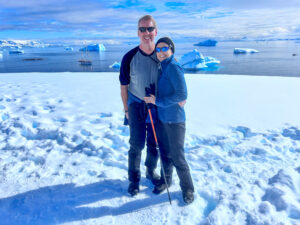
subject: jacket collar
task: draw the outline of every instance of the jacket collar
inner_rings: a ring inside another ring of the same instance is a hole
[[[161,66],[163,70],[170,62],[171,62],[174,57],[174,55],[172,55],[168,58],[167,58],[161,62]]]

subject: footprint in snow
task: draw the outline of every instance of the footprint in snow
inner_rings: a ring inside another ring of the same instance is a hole
[[[130,134],[129,128],[126,126],[118,126],[118,128],[117,129],[121,132],[119,133],[123,136],[129,136]]]
[[[38,128],[40,125],[40,123],[35,121],[32,123],[32,128]]]
[[[4,121],[10,118],[9,114],[3,114],[1,117],[3,121]]]
[[[88,136],[92,136],[92,133],[86,130],[87,129],[82,129],[81,132],[81,134],[88,137]]]
[[[105,113],[101,112],[99,115],[100,118],[111,117],[112,117],[112,113]]]
[[[46,105],[42,108],[45,110],[52,112],[54,112],[56,107],[52,105]]]
[[[57,122],[64,123],[68,122],[68,119],[61,117],[59,118],[55,118],[54,121]]]
[[[252,137],[258,134],[255,134],[257,133],[252,132],[250,128],[242,126],[237,126],[239,127],[234,128],[234,130],[242,133],[244,137],[245,138]]]
[[[300,130],[298,128],[294,127],[289,127],[291,128],[284,129],[282,133],[282,134],[284,137],[288,137],[294,140],[300,140]]]

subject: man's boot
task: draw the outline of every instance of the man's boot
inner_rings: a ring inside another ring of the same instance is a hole
[[[153,185],[155,185],[159,184],[160,180],[160,176],[153,170],[151,170],[147,168],[146,171],[146,178],[150,180],[151,181]]]
[[[138,194],[139,192],[139,182],[130,182],[128,188],[128,193],[132,196],[134,196]]]
[[[163,192],[167,187],[168,186],[164,183],[160,183],[162,184],[155,185],[155,186],[152,192],[155,194],[159,194]]]

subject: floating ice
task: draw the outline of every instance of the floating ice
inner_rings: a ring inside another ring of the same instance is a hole
[[[68,51],[73,51],[73,48],[71,47],[66,47],[65,50]]]
[[[216,46],[217,42],[216,40],[212,40],[208,39],[210,40],[203,41],[196,44],[193,45],[195,46]]]
[[[109,66],[109,68],[120,69],[120,62],[114,62],[113,64]]]
[[[234,54],[241,54],[254,53],[258,53],[259,51],[254,49],[240,48],[235,48],[234,50]]]
[[[195,48],[194,50],[185,54],[180,58],[179,63],[184,69],[189,70],[201,70],[206,69],[210,67],[213,67],[220,63],[220,61],[214,58],[209,56],[205,57],[197,50]]]
[[[89,45],[80,49],[80,51],[98,51],[96,52],[104,51],[106,50],[105,46],[102,44],[93,44]]]
[[[16,49],[18,50],[11,50],[10,49],[9,54],[24,54],[24,50]]]

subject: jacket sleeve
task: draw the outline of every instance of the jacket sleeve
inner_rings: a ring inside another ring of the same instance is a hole
[[[177,104],[182,101],[187,99],[187,88],[184,76],[184,73],[181,67],[175,64],[170,64],[166,71],[167,73],[168,79],[174,91],[170,94],[171,95],[156,98],[156,105],[159,107],[168,107],[172,105]]]

